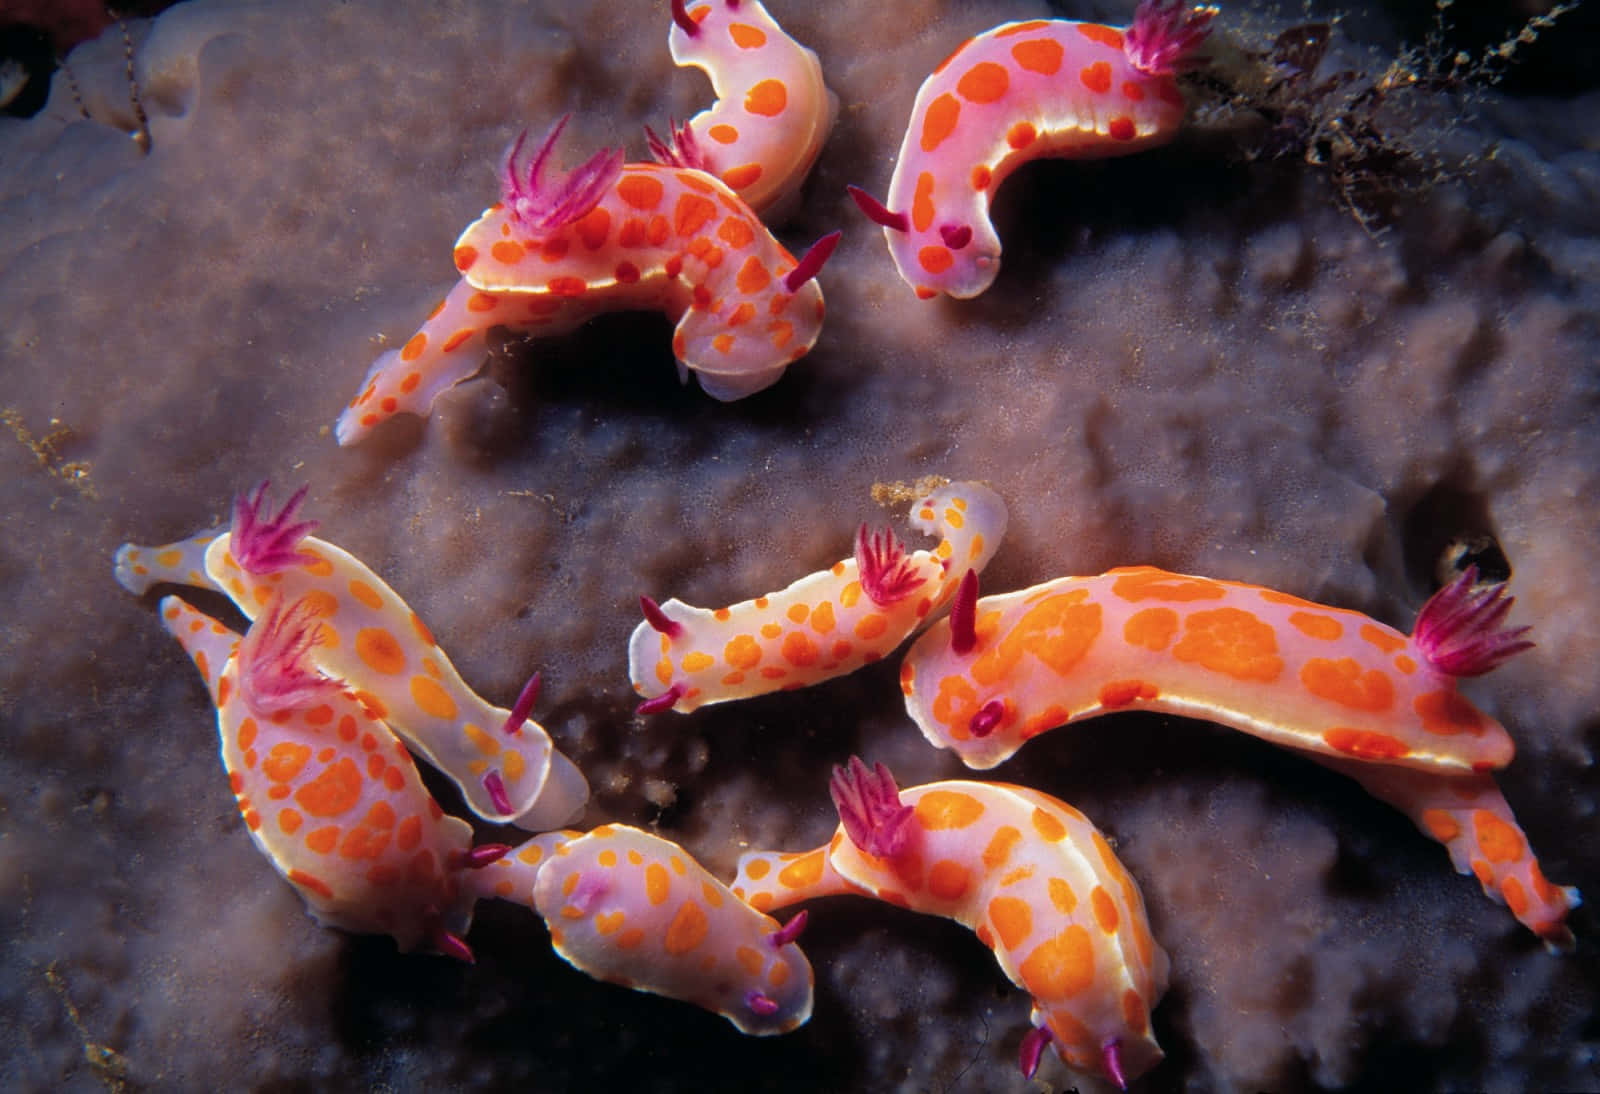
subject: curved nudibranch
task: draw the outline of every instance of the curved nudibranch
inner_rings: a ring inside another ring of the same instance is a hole
[[[671,144],[653,138],[651,147],[659,159],[708,171],[732,189],[755,211],[764,212],[795,192],[811,169],[831,129],[837,110],[837,97],[826,87],[817,55],[785,33],[759,0],[711,0],[691,4],[685,0],[671,0],[673,21],[668,44],[675,64],[700,68],[709,75],[717,101],[681,127],[674,127]]]
[[[437,396],[476,373],[483,362],[486,333],[495,326],[542,335],[565,333],[602,312],[633,309],[661,310],[678,323],[671,345],[683,380],[693,369],[706,393],[725,401],[744,397],[775,383],[789,364],[807,354],[820,333],[825,307],[815,277],[837,242],[838,233],[822,238],[797,262],[742,200],[720,180],[701,171],[652,163],[623,164],[620,152],[603,151],[561,178],[544,177],[565,118],[557,122],[537,149],[525,155],[526,131],[512,144],[502,169],[502,201],[488,209],[458,240],[453,255],[462,279],[402,348],[381,354],[334,428],[340,445],[353,444],[383,420],[402,412],[426,416]]]
[[[1184,101],[1175,79],[1207,33],[1216,8],[1186,8],[1183,0],[1143,0],[1127,29],[1058,19],[1004,24],[971,39],[958,48],[920,87],[890,185],[887,208],[856,187],[850,190],[865,214],[881,225],[899,274],[924,299],[943,293],[958,298],[976,297],[990,286],[998,273],[1001,247],[988,213],[993,198],[1004,179],[1023,162],[1046,157],[1086,159],[1128,154],[1171,141],[1184,116]]]
[[[882,763],[870,769],[857,757],[846,770],[835,767],[830,787],[842,824],[827,846],[796,855],[754,851],[741,856],[733,892],[762,910],[780,908],[817,896],[856,892],[924,913],[948,917],[972,929],[994,953],[1006,975],[1033,998],[1032,1031],[1022,1040],[1022,1070],[1031,1077],[1044,1047],[1050,1044],[1071,1067],[1105,1075],[1121,1087],[1156,1064],[1163,1055],[1151,1032],[1149,1015],[1168,985],[1169,958],[1151,934],[1140,890],[1101,834],[1080,811],[1046,794],[1016,785],[953,780],[900,790]]]
[[[982,483],[958,482],[939,487],[912,507],[911,524],[921,532],[942,537],[936,548],[908,554],[891,531],[869,535],[865,524],[858,531],[854,556],[794,582],[785,589],[713,611],[671,599],[659,605],[647,597],[640,598],[646,618],[632,633],[629,646],[630,674],[635,690],[647,700],[639,708],[643,714],[671,708],[683,714],[708,704],[806,686],[847,673],[882,658],[946,606],[965,574],[982,570],[997,549],[1008,519],[1004,501]]]
[[[1547,940],[1563,941],[1562,919],[1575,893],[1548,885],[1487,772],[1509,763],[1514,746],[1504,727],[1457,691],[1457,678],[1486,672],[1527,647],[1526,629],[1501,626],[1512,604],[1501,585],[1475,589],[1471,570],[1430,599],[1409,636],[1357,612],[1324,606],[1258,586],[1171,573],[1150,567],[1128,567],[1091,577],[1067,577],[956,608],[911,646],[900,671],[907,709],[932,744],[953,750],[970,768],[991,769],[1040,733],[1114,711],[1139,708],[1212,721],[1296,750],[1353,776],[1413,817],[1483,881],[1486,891]],[[1459,792],[1467,802],[1491,792],[1496,801],[1455,820],[1438,813],[1435,798]]]
[[[364,706],[459,786],[470,808],[484,819],[543,831],[569,821],[583,806],[589,792],[583,776],[567,757],[554,748],[545,730],[527,717],[537,692],[536,676],[511,711],[486,702],[466,684],[417,614],[374,571],[339,547],[311,536],[317,522],[297,520],[304,487],[275,515],[271,514],[264,484],[236,501],[231,528],[208,531],[164,547],[122,546],[116,554],[116,580],[136,595],[163,581],[213,588],[226,594],[252,620],[275,595],[306,604],[315,615],[317,639],[303,654],[323,674],[346,683]]]
[[[222,759],[240,813],[256,846],[303,897],[312,916],[321,924],[354,932],[390,934],[403,952],[420,946],[470,962],[473,956],[463,940],[476,897],[463,879],[508,850],[502,845],[471,846],[472,832],[466,822],[445,815],[424,787],[406,747],[339,682],[318,672],[307,655],[318,644],[321,625],[314,602],[273,596],[243,638],[173,596],[160,601],[162,622],[188,651],[217,705]]]
[[[527,904],[546,920],[556,951],[574,967],[600,980],[689,1002],[725,1017],[745,1034],[764,1035],[787,1033],[806,1022],[812,1011],[813,972],[795,940],[804,924],[804,912],[782,925],[738,898],[680,846],[636,828],[610,823],[588,833],[556,832],[532,839],[472,877],[476,895]]]

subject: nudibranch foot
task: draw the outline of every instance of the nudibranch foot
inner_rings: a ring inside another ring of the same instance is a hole
[[[778,591],[712,611],[671,599],[659,604],[645,596],[639,602],[645,617],[629,638],[630,675],[637,693],[644,698],[640,714],[670,708],[684,714],[703,705],[809,685],[844,674],[880,659],[947,606],[962,573],[984,567],[1004,534],[1007,510],[998,495],[982,484],[966,482],[942,485],[912,505],[911,524],[922,532],[942,537],[935,548],[907,554],[892,536],[881,540],[857,532],[854,555]]]
[[[508,148],[501,170],[502,201],[514,221],[538,238],[544,234],[574,223],[591,212],[621,176],[624,158],[622,149],[602,149],[578,167],[554,180],[547,180],[544,175],[557,142],[571,116],[565,114],[554,123],[530,158],[523,160],[523,151],[529,131],[524,129]]]
[[[1519,653],[1535,646],[1522,637],[1531,631],[1531,626],[1501,627],[1516,598],[1506,595],[1506,583],[1479,584],[1476,566],[1470,566],[1428,600],[1418,614],[1411,638],[1433,666],[1452,676],[1475,676],[1489,672]]]

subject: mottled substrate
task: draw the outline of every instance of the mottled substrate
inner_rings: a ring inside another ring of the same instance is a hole
[[[542,926],[513,906],[486,907],[473,933],[474,969],[317,929],[245,837],[221,775],[204,689],[152,610],[111,583],[115,544],[173,538],[223,518],[230,495],[262,477],[312,483],[311,516],[412,600],[470,681],[504,704],[536,665],[546,681],[538,714],[597,788],[587,818],[657,825],[724,873],[744,845],[812,846],[832,829],[825,770],[855,750],[888,762],[907,785],[961,773],[904,718],[891,664],[803,693],[636,721],[624,657],[639,592],[714,605],[756,594],[844,556],[873,482],[937,474],[988,479],[1012,504],[1011,533],[984,581],[995,590],[1133,561],[1253,581],[1409,624],[1435,555],[1457,533],[1493,533],[1515,569],[1516,623],[1533,623],[1540,647],[1469,688],[1510,726],[1521,751],[1503,781],[1552,878],[1600,894],[1593,811],[1600,655],[1600,435],[1595,428],[1600,167],[1580,139],[1599,102],[1489,102],[1465,136],[1500,143],[1471,186],[1443,185],[1404,209],[1380,245],[1294,164],[1231,166],[1226,134],[1192,134],[1170,149],[1117,163],[1034,165],[1000,196],[1006,268],[993,292],[971,304],[917,303],[842,192],[848,180],[882,191],[917,82],[966,34],[1043,10],[1027,3],[771,5],[780,21],[819,51],[844,109],[787,240],[794,247],[840,225],[848,235],[823,277],[831,315],[818,349],[768,393],[727,406],[675,383],[665,322],[630,316],[497,356],[487,377],[449,395],[428,428],[400,423],[353,452],[336,449],[328,428],[375,354],[408,335],[451,280],[449,244],[492,197],[494,160],[517,128],[575,109],[573,150],[636,135],[704,104],[704,79],[669,66],[664,4],[201,3],[167,13],[139,48],[155,150],[144,158],[122,131],[120,35],[73,57],[97,124],[61,98],[37,120],[0,126],[0,399],[51,457],[0,434],[0,562],[9,619],[0,636],[0,908],[4,1073],[14,1089],[151,1089],[236,1087],[705,1090],[708,1067],[728,1090],[1023,1090],[1013,1064],[1028,1008],[977,941],[951,925],[844,898],[815,907],[807,947],[819,971],[816,1019],[784,1039],[743,1040],[714,1015],[591,982],[553,957]],[[1596,1086],[1594,917],[1579,911],[1577,955],[1550,956],[1399,816],[1331,773],[1206,725],[1135,715],[1044,738],[996,773],[1072,800],[1115,837],[1175,966],[1155,1027],[1169,1054],[1151,1089],[1287,1089],[1350,1084],[1420,1089]],[[1058,1090],[1071,1078],[1052,1061],[1040,1075]]]

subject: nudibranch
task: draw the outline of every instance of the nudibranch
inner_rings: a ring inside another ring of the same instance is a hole
[[[472,831],[464,821],[445,815],[423,785],[407,748],[342,683],[318,672],[308,659],[322,625],[313,601],[273,595],[243,638],[172,595],[159,602],[163,623],[185,648],[203,677],[217,709],[222,759],[237,806],[254,843],[299,893],[319,924],[354,932],[391,934],[402,953],[420,946],[470,962],[473,957],[462,937],[470,924],[476,894],[463,878],[506,852],[505,845],[472,845]]]
[[[813,971],[795,940],[806,920],[803,911],[784,925],[739,899],[679,845],[636,828],[608,823],[586,834],[572,831],[547,833],[525,843],[471,878],[476,895],[523,903],[545,918],[556,952],[580,971],[607,982],[692,1003],[727,1018],[741,1032],[754,1035],[784,1034],[805,1023],[812,1013]]]
[[[817,55],[788,35],[758,0],[710,0],[691,4],[685,0],[671,0],[673,25],[669,33],[669,49],[676,65],[702,69],[710,78],[717,101],[681,127],[673,127],[670,143],[651,137],[656,158],[682,166],[698,167],[716,176],[757,212],[767,211],[795,192],[808,174],[830,132],[837,112],[837,97],[827,88]]]
[[[990,205],[1003,180],[1022,163],[1045,157],[1087,159],[1129,154],[1170,142],[1179,130],[1186,108],[1174,75],[1195,60],[1194,51],[1206,36],[1216,8],[1186,8],[1183,0],[1144,0],[1127,28],[1060,20],[1036,20],[1003,24],[963,43],[921,84],[884,206],[858,187],[850,190],[864,213],[884,227],[888,248],[902,278],[925,300],[941,293],[966,299],[985,292],[999,272],[1001,244],[989,216]]]
[[[1510,762],[1514,747],[1505,727],[1457,691],[1457,678],[1485,673],[1531,645],[1524,629],[1501,626],[1512,604],[1502,585],[1478,587],[1470,569],[1429,599],[1409,636],[1350,609],[1332,608],[1262,587],[1130,566],[1091,577],[1066,577],[1004,595],[963,598],[909,649],[900,673],[907,709],[930,743],[953,750],[972,769],[991,769],[1040,733],[1113,711],[1141,709],[1209,720],[1296,750],[1346,773],[1415,818],[1424,832],[1448,845],[1457,865],[1476,874],[1491,898],[1506,903],[1523,923],[1557,946],[1571,938],[1563,922],[1578,893],[1548,884],[1488,772]]]
[[[307,605],[317,618],[316,639],[304,654],[325,675],[347,683],[361,703],[459,786],[470,808],[486,820],[543,831],[567,822],[582,809],[589,793],[583,774],[554,746],[543,728],[527,717],[537,693],[536,676],[511,711],[488,703],[468,687],[418,615],[373,570],[337,546],[311,536],[317,522],[296,519],[306,492],[303,487],[273,516],[264,484],[236,500],[231,528],[211,530],[163,547],[122,546],[116,554],[115,575],[123,587],[139,595],[160,581],[212,588],[228,595],[251,620],[277,595]]]
[[[846,770],[835,767],[830,787],[842,824],[827,846],[798,854],[754,852],[741,856],[733,891],[759,909],[779,909],[817,896],[856,893],[962,923],[992,949],[1006,975],[1033,998],[1032,1029],[1021,1044],[1021,1069],[1031,1077],[1047,1044],[1073,1068],[1104,1075],[1121,1087],[1156,1064],[1163,1055],[1151,1032],[1150,1012],[1167,988],[1170,960],[1152,936],[1139,888],[1102,835],[1080,811],[1044,793],[1014,785],[951,780],[900,790],[882,763],[871,769],[854,756]]]
[[[646,701],[638,708],[642,714],[671,709],[684,713],[709,704],[802,687],[851,672],[886,655],[947,605],[964,575],[982,570],[997,549],[1007,523],[1006,505],[994,491],[977,482],[959,482],[942,485],[912,506],[910,522],[918,531],[941,537],[937,547],[908,554],[890,529],[870,535],[864,523],[857,533],[854,556],[798,580],[782,590],[712,611],[672,599],[660,604],[641,596],[645,620],[632,633],[628,652],[633,687]]]
[[[727,402],[775,384],[787,366],[807,354],[820,334],[825,305],[815,278],[837,242],[838,232],[821,239],[797,262],[727,184],[703,171],[654,163],[623,164],[621,153],[606,149],[561,178],[545,178],[565,117],[554,125],[538,148],[526,155],[527,131],[510,146],[502,170],[502,198],[457,240],[453,259],[462,279],[403,347],[380,354],[334,429],[341,446],[357,442],[383,420],[403,412],[426,416],[438,395],[476,373],[483,363],[487,331],[497,326],[540,335],[563,334],[602,312],[634,309],[661,310],[677,322],[671,345],[684,381],[691,369],[708,395]]]

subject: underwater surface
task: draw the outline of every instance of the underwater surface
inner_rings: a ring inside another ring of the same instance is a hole
[[[1029,164],[1002,188],[994,209],[1005,258],[997,284],[977,300],[917,300],[844,185],[884,194],[919,82],[962,40],[1006,20],[1056,16],[1126,23],[1129,4],[1069,8],[1025,0],[770,2],[784,28],[817,51],[840,106],[837,125],[779,238],[795,253],[837,227],[845,236],[820,277],[829,312],[817,346],[766,391],[726,404],[677,381],[667,321],[655,314],[606,315],[559,339],[496,339],[483,374],[349,449],[331,429],[375,356],[402,344],[455,279],[452,244],[497,193],[496,166],[510,139],[568,112],[567,161],[612,143],[643,159],[643,134],[710,103],[705,76],[671,64],[666,3],[191,1],[129,27],[150,149],[139,146],[118,28],[69,55],[82,110],[60,76],[42,113],[0,120],[0,583],[0,909],[4,932],[0,1066],[13,1090],[1104,1090],[1049,1056],[1032,1082],[1015,1070],[1030,1006],[972,934],[954,924],[848,896],[813,903],[803,944],[817,973],[815,1017],[784,1037],[744,1038],[714,1013],[591,980],[555,955],[545,926],[522,907],[485,902],[469,934],[475,966],[320,928],[248,839],[221,768],[208,692],[154,609],[111,579],[118,544],[166,542],[227,521],[233,496],[261,480],[311,488],[305,513],[406,597],[479,693],[507,705],[535,668],[545,683],[535,714],[593,787],[578,828],[624,821],[679,842],[723,879],[745,849],[816,847],[835,830],[826,776],[854,752],[890,765],[904,786],[968,774],[905,716],[894,657],[827,684],[679,714],[635,715],[625,652],[642,594],[712,606],[750,598],[848,556],[861,521],[924,544],[872,488],[934,475],[987,481],[1010,506],[1009,532],[982,580],[987,593],[1138,563],[1268,586],[1408,629],[1456,546],[1505,573],[1536,648],[1462,688],[1510,729],[1518,754],[1498,778],[1552,881],[1600,895],[1595,748],[1600,745],[1600,95],[1562,74],[1594,70],[1593,44],[1507,66],[1507,82],[1394,79],[1459,67],[1387,66],[1427,33],[1432,12],[1352,11],[1317,71],[1353,75],[1332,91],[1260,79],[1280,31],[1334,14],[1223,7],[1213,36],[1214,72],[1185,83],[1194,115],[1173,144],[1123,159]],[[1135,1089],[1600,1089],[1596,917],[1574,912],[1575,952],[1550,953],[1398,812],[1308,760],[1210,723],[1124,713],[1043,736],[991,774],[1075,804],[1104,831],[1139,884],[1173,975],[1152,1023],[1167,1056]],[[430,783],[449,812],[465,812],[443,780]]]

